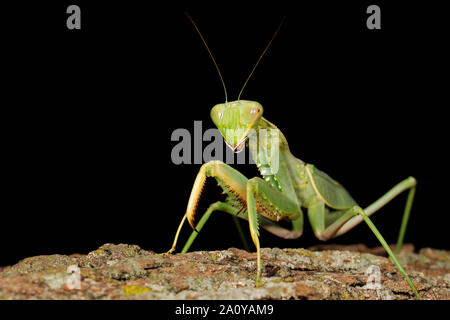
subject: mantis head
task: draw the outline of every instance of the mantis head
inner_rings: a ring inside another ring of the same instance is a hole
[[[245,142],[252,128],[256,126],[263,113],[263,107],[256,101],[238,100],[237,101],[229,102],[215,105],[211,110],[211,118],[223,137],[228,146],[236,153],[242,151],[245,146]]]
[[[274,34],[257,61],[246,80],[240,92],[236,101],[228,102],[226,86],[218,66],[206,42],[194,21],[186,11],[186,14],[200,37],[208,52],[216,68],[224,89],[225,97],[225,103],[215,105],[211,111],[211,117],[214,123],[221,133],[228,146],[236,153],[242,151],[245,146],[245,142],[248,136],[251,132],[250,130],[257,125],[262,116],[263,110],[262,106],[258,102],[239,99],[247,83],[264,55],[270,46],[273,40],[279,31],[285,18],[283,18]]]

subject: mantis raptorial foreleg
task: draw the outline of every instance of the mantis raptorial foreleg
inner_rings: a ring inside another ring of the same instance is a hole
[[[245,205],[245,189],[248,179],[236,170],[229,166],[219,161],[212,161],[202,165],[194,183],[189,200],[186,212],[178,228],[172,247],[168,252],[169,254],[175,250],[179,234],[182,226],[187,218],[194,231],[184,246],[182,253],[186,253],[195,239],[198,233],[214,211],[223,211],[248,220],[246,216],[246,210],[243,210]],[[235,205],[221,201],[211,204],[196,226],[192,225],[197,206],[199,200],[207,177],[214,177],[225,192],[229,192],[229,197],[233,199]]]
[[[294,231],[302,230],[303,226],[303,219],[301,210],[299,205],[280,191],[276,189],[267,182],[257,177],[256,177],[249,180],[246,187],[247,193],[247,202],[248,214],[251,236],[257,250],[257,271],[255,284],[258,286],[261,272],[261,254],[259,241],[258,222],[259,213],[263,216],[271,220],[278,221],[284,218],[294,221],[293,225]]]
[[[300,237],[303,226],[303,218],[300,206],[278,190],[274,189],[270,184],[259,178],[247,179],[239,172],[223,162],[217,161],[212,161],[203,165],[200,170],[195,181],[188,204],[188,208],[183,218],[177,231],[173,245],[169,253],[175,250],[179,233],[186,217],[194,230],[184,247],[182,253],[187,251],[196,237],[198,232],[203,226],[214,211],[223,211],[244,219],[248,220],[251,236],[257,250],[257,284],[259,281],[261,266],[261,258],[258,229],[260,224],[265,227],[270,231],[278,235],[283,235],[288,238]],[[195,227],[193,221],[198,202],[207,177],[212,177],[216,179],[218,183],[229,196],[226,202],[217,202],[211,205]],[[292,220],[293,227],[292,231],[287,230],[271,222],[278,221],[284,218]]]

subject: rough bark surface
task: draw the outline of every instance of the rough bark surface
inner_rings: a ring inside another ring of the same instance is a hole
[[[382,254],[381,250],[367,248],[361,245],[351,246],[324,246],[308,249],[292,249],[262,248],[263,263],[262,286],[255,288],[256,254],[233,248],[222,251],[202,251],[183,254],[159,255],[151,251],[146,251],[135,245],[119,244],[107,244],[87,254],[35,256],[25,259],[12,266],[0,267],[0,299],[415,299],[409,286],[388,258],[373,254]],[[450,251],[425,248],[414,254],[410,245],[399,258],[424,299],[450,299]],[[79,289],[75,280],[80,278]]]

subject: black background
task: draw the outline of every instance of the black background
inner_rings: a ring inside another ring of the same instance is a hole
[[[199,26],[221,69],[231,100],[235,99],[245,79],[284,15],[288,18],[247,86],[242,98],[259,101],[265,108],[265,117],[277,125],[287,137],[293,154],[306,162],[314,164],[344,185],[362,206],[367,206],[399,181],[411,175],[418,179],[416,198],[405,240],[419,248],[427,246],[448,249],[447,220],[448,213],[446,180],[447,118],[442,115],[449,102],[443,98],[448,89],[448,50],[444,49],[448,36],[443,31],[442,9],[436,6],[400,1],[395,4],[377,1],[354,3],[327,1],[302,2],[296,7],[290,4],[235,3],[230,2],[154,5],[125,1],[57,1],[42,3],[22,3],[2,11],[6,27],[2,28],[4,60],[2,97],[3,121],[2,158],[1,265],[11,264],[30,255],[86,253],[105,243],[128,243],[159,252],[168,250],[185,209],[192,185],[200,165],[173,165],[169,154],[176,143],[170,140],[173,130],[184,127],[193,133],[194,120],[202,120],[204,130],[213,126],[208,113],[212,106],[225,100],[216,71],[200,39],[183,12],[188,11]],[[218,250],[241,245],[230,216],[217,212],[209,221],[194,244],[192,250]],[[406,196],[402,195],[373,216],[373,220],[389,243],[396,240]],[[281,240],[262,230],[261,245],[267,247],[307,247],[318,243],[307,222],[302,238],[295,240]],[[333,242],[379,244],[368,228],[362,224]],[[81,5],[82,30],[66,30],[66,7],[71,4]],[[369,4],[381,5],[382,30],[368,30],[366,9]],[[220,198],[221,190],[209,180],[199,211]],[[234,165],[249,178],[258,174],[256,167],[249,165]],[[181,236],[179,248],[190,232],[187,224]]]

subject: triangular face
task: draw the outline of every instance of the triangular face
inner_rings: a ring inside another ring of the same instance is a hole
[[[220,104],[218,104],[211,109],[211,117],[214,123],[221,133],[228,146],[235,152],[241,151],[245,145],[245,141],[250,131],[257,123],[261,117],[263,112],[263,108],[258,102],[241,100]]]

